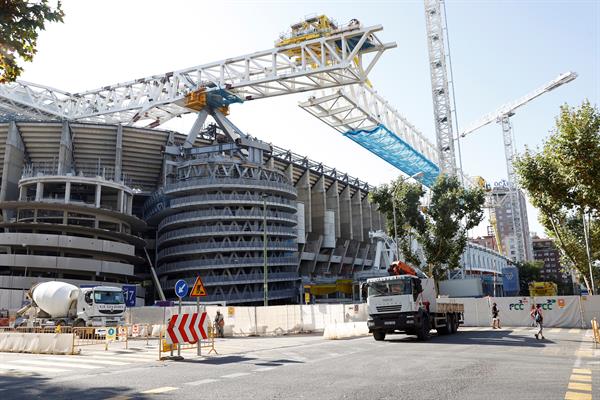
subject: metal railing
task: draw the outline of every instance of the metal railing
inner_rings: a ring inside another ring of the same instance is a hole
[[[190,270],[207,270],[220,268],[222,269],[236,267],[245,267],[260,266],[264,264],[264,257],[252,257],[250,258],[242,258],[234,260],[221,260],[217,259],[203,260],[195,260],[166,263],[157,268],[157,273],[161,274],[164,273],[174,272]],[[268,257],[268,266],[294,265],[298,264],[298,257]]]
[[[237,211],[233,212],[228,210],[208,210],[206,211],[197,211],[185,212],[170,216],[161,221],[158,227],[159,231],[169,225],[176,223],[196,221],[202,219],[233,220],[231,219],[264,219],[264,214],[260,211]],[[267,211],[267,220],[285,221],[296,224],[298,220],[294,214],[283,212],[277,212]]]
[[[175,183],[169,184],[164,187],[164,193],[166,194],[183,190],[188,190],[192,188],[196,188],[200,189],[210,187],[217,187],[221,188],[229,186],[241,186],[256,189],[262,188],[275,189],[296,196],[298,191],[291,185],[292,184],[254,179],[232,178],[216,177],[214,178],[202,178],[192,179]]]
[[[251,249],[262,250],[264,247],[263,241],[257,241],[253,242],[231,242],[209,243],[198,243],[174,246],[166,248],[158,252],[158,258],[160,259],[170,255],[205,252],[224,251],[231,251],[234,249],[241,249],[246,250]],[[297,244],[293,241],[284,241],[280,242],[274,241],[267,241],[267,250],[280,250],[297,251]]]
[[[201,226],[197,227],[178,229],[166,232],[160,235],[157,242],[159,245],[166,241],[185,238],[201,236],[205,235],[208,236],[215,233],[226,234],[235,234],[237,233],[245,235],[263,235],[264,231],[260,228],[256,229],[248,230],[241,226]],[[283,227],[267,226],[267,234],[270,236],[288,236],[297,237],[297,230],[293,228]]]
[[[69,170],[59,175],[58,166],[58,162],[52,161],[54,162],[36,162],[30,163],[24,166],[21,178],[30,178],[38,176],[65,176],[68,174],[74,176],[101,178],[107,181],[112,181],[122,183],[127,186],[131,186],[132,181],[123,172],[120,177],[115,177],[115,170],[114,166],[108,166],[101,163],[78,163],[75,165],[68,168]]]

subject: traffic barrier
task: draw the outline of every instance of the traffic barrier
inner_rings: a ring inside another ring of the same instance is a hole
[[[45,333],[21,332],[15,331],[8,331],[0,332],[0,351],[5,352],[19,352],[39,354],[73,354],[73,349],[72,334],[66,333]]]
[[[208,339],[205,340],[201,338],[195,343],[175,343],[171,344],[167,339],[167,324],[161,327],[159,338],[158,355],[158,360],[166,360],[170,357],[174,357],[174,352],[177,351],[179,353],[186,350],[199,349],[198,353],[201,355],[201,349],[208,349],[207,355],[214,353],[218,355],[218,353],[215,347],[215,340],[216,334],[213,325],[209,323],[208,326],[207,332]],[[169,352],[168,356],[163,355]]]
[[[336,323],[327,325],[324,330],[323,338],[333,340],[339,339],[343,339],[355,337],[365,336],[369,335],[369,330],[366,322],[350,322],[348,323]]]
[[[596,318],[591,319],[591,324],[593,332],[594,343],[594,347],[597,348],[600,343],[600,330],[598,322]]]

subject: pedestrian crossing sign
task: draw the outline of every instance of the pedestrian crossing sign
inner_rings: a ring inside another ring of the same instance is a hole
[[[205,288],[201,279],[200,276],[198,276],[191,291],[190,296],[191,297],[202,297],[207,296],[207,294]]]

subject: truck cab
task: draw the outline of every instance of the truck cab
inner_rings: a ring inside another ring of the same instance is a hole
[[[77,317],[73,326],[117,326],[123,322],[123,316],[125,309],[125,303],[122,289],[117,287],[100,286],[89,288],[81,288],[78,298],[77,305]]]
[[[455,333],[462,318],[463,306],[449,300],[441,301],[437,297],[434,280],[429,278],[420,278],[414,275],[396,275],[392,276],[369,279],[366,283],[367,291],[367,305],[369,317],[367,324],[370,332],[376,340],[384,340],[387,334],[396,333],[403,333],[417,336],[420,340],[428,340],[431,328],[437,329],[441,333]]]

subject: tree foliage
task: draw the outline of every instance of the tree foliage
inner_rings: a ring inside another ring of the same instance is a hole
[[[520,294],[522,296],[529,296],[529,283],[541,281],[541,269],[545,263],[542,261],[535,261],[531,262],[525,261],[516,265],[518,269],[519,274]]]
[[[421,185],[406,183],[401,177],[388,185],[381,186],[371,194],[371,200],[379,206],[380,211],[387,215],[387,231],[393,237],[394,229],[393,200],[396,204],[396,221],[400,248],[407,261],[420,266],[421,262],[410,246],[413,236],[421,246],[429,274],[438,279],[444,278],[448,270],[458,268],[460,259],[467,242],[467,231],[478,225],[483,217],[484,192],[479,189],[467,189],[461,186],[457,178],[440,175],[431,190],[431,201],[427,207],[422,207],[420,201],[425,193]]]
[[[589,267],[583,232],[583,218],[589,221],[590,240],[592,261],[600,258],[600,222],[599,218],[600,206],[600,112],[586,100],[580,107],[574,108],[563,105],[556,120],[556,127],[541,149],[535,152],[528,149],[515,163],[521,186],[528,191],[531,202],[540,212],[539,220],[550,237],[556,240],[557,246],[561,252],[563,265],[568,268],[575,268],[583,276],[589,290]],[[597,281],[599,272],[596,267],[593,276]]]
[[[23,70],[18,64],[18,58],[27,61],[31,61],[35,55],[39,31],[44,30],[46,22],[62,22],[64,15],[59,1],[56,8],[51,7],[46,0],[35,1],[21,0],[0,0],[0,84],[16,80]]]

